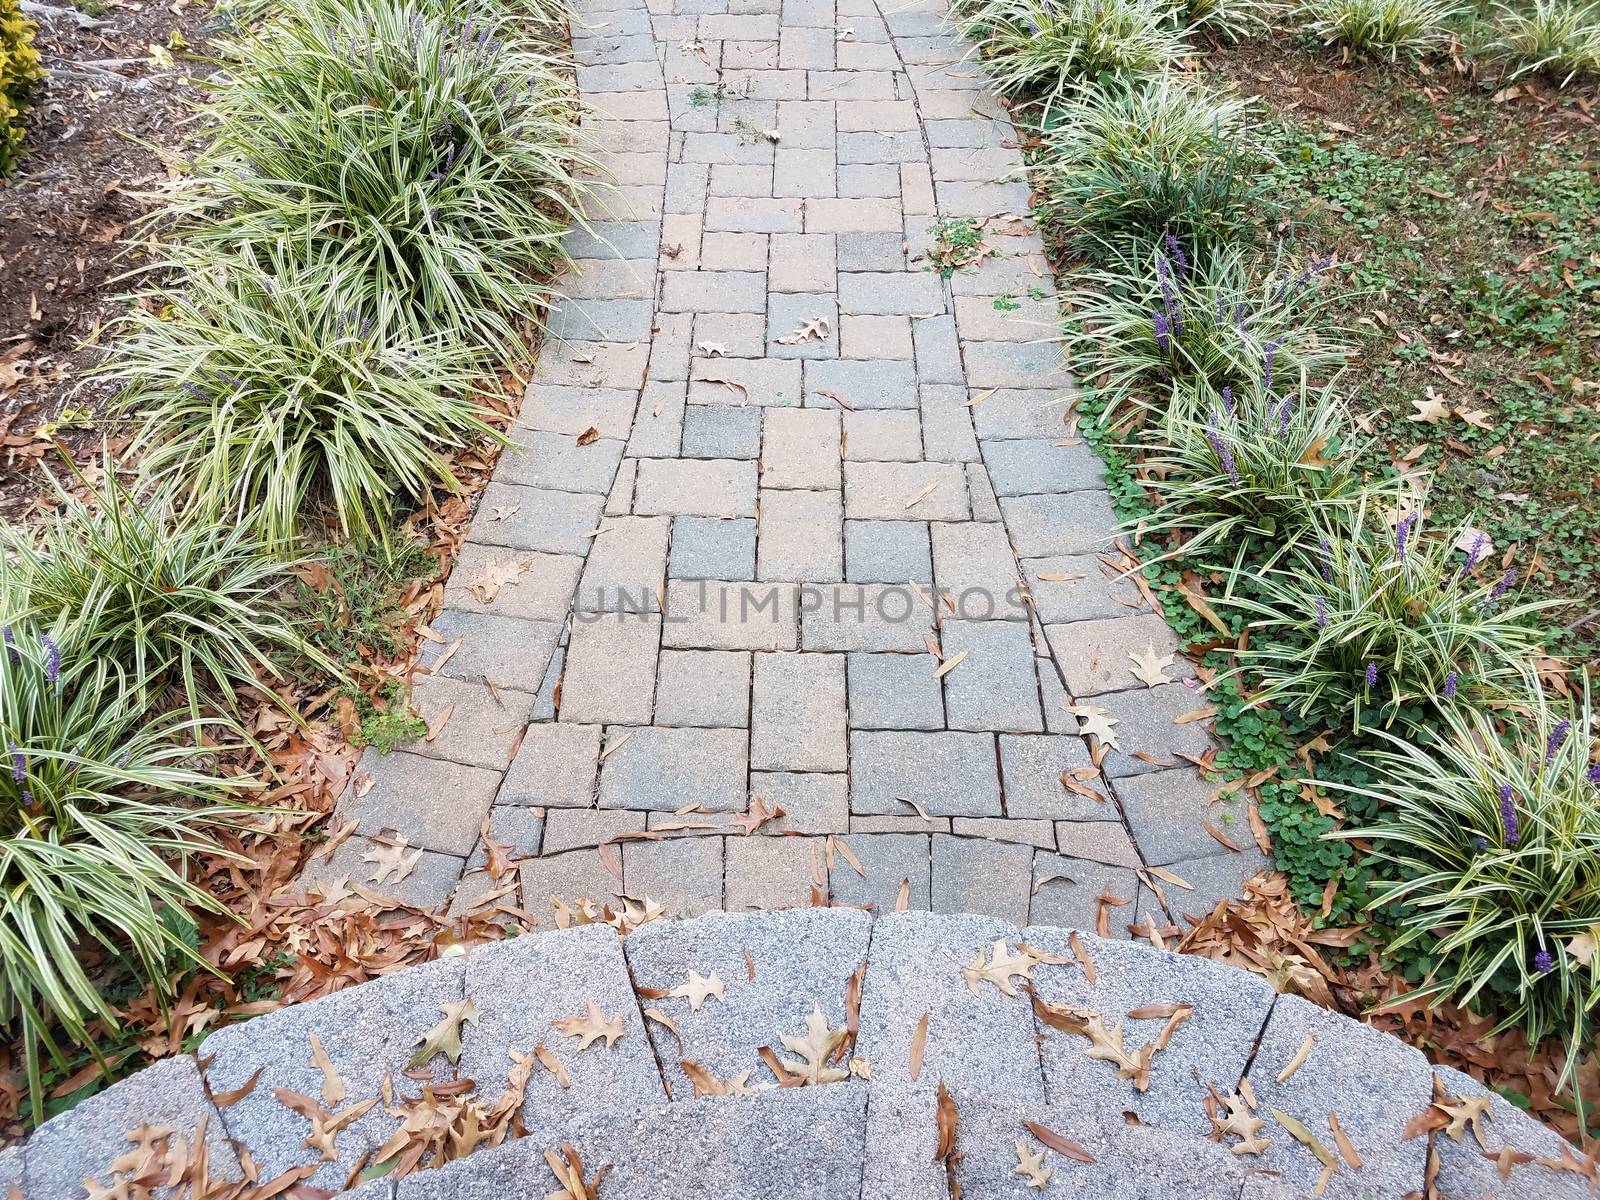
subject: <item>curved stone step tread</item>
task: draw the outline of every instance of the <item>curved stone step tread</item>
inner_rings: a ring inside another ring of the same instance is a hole
[[[1222,964],[1078,933],[1096,982],[1078,965],[1067,929],[1011,926],[988,916],[820,909],[729,914],[645,925],[622,943],[608,926],[591,926],[509,939],[215,1032],[194,1056],[177,1056],[130,1077],[42,1126],[26,1144],[0,1154],[0,1188],[29,1200],[78,1200],[88,1181],[109,1185],[111,1164],[138,1125],[166,1125],[190,1144],[204,1123],[214,1178],[238,1180],[246,1151],[261,1182],[318,1157],[305,1144],[309,1123],[272,1096],[277,1087],[319,1098],[324,1076],[312,1063],[307,1034],[315,1031],[348,1092],[337,1113],[378,1094],[386,1076],[403,1096],[421,1087],[404,1073],[411,1051],[447,1003],[472,997],[479,1020],[463,1027],[460,1065],[435,1058],[434,1079],[473,1078],[490,1100],[503,1084],[510,1052],[552,1047],[573,1078],[568,1090],[536,1071],[523,1112],[527,1136],[402,1180],[376,1179],[348,1193],[355,1200],[545,1196],[556,1186],[542,1155],[570,1141],[593,1169],[608,1163],[600,1200],[665,1200],[687,1191],[740,1200],[777,1196],[839,1200],[949,1200],[945,1166],[934,1162],[937,1088],[946,1085],[960,1113],[956,1179],[968,1200],[1031,1194],[1014,1168],[1023,1119],[1039,1121],[1091,1150],[1094,1164],[1046,1153],[1054,1178],[1043,1194],[1125,1200],[1306,1200],[1321,1166],[1270,1117],[1276,1107],[1324,1136],[1333,1111],[1364,1160],[1360,1170],[1342,1167],[1324,1193],[1335,1200],[1399,1200],[1422,1189],[1429,1138],[1402,1139],[1403,1126],[1430,1104],[1433,1072],[1420,1053],[1394,1038],[1292,996],[1274,996],[1259,978]],[[1038,1026],[1028,997],[968,986],[960,969],[999,940],[1030,945],[1054,958],[1031,972],[1041,999],[1099,1010],[1132,1051],[1158,1034],[1165,1021],[1126,1017],[1142,1004],[1191,1003],[1195,1011],[1152,1062],[1150,1089],[1140,1095],[1106,1063],[1087,1059],[1083,1039]],[[1554,1133],[1497,1097],[1484,1129],[1489,1155],[1472,1138],[1434,1137],[1443,1200],[1573,1200],[1590,1194],[1583,1177],[1534,1164],[1516,1165],[1502,1182],[1493,1156],[1503,1147],[1556,1158],[1565,1143]],[[756,1051],[802,1029],[813,1004],[838,1028],[845,1018],[845,982],[865,962],[856,1054],[868,1063],[871,1080],[696,1100],[676,1061],[690,1056],[724,1079],[747,1070],[754,1085],[772,1082]],[[1271,1146],[1264,1155],[1238,1156],[1207,1138],[1206,1084],[1228,1091],[1250,1079]],[[378,1105],[336,1136],[337,1161],[318,1165],[310,1184],[336,1191],[398,1120]],[[727,1000],[709,1000],[697,1015],[682,998],[648,999],[678,1025],[684,1044],[642,1017],[628,971],[641,989],[673,989],[693,970],[723,978]],[[616,1046],[580,1052],[549,1020],[582,1012],[591,998],[625,1029]],[[929,1017],[921,1072],[912,1079],[909,1053],[921,1015]],[[1441,1067],[1449,1095],[1483,1096],[1482,1086]],[[220,1111],[210,1096],[242,1088],[259,1069],[255,1088]],[[1276,1081],[1310,1034],[1312,1053],[1283,1084]]]

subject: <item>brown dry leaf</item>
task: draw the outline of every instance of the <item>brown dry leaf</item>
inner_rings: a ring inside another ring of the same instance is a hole
[[[931,821],[932,819],[924,806],[917,801],[905,796],[895,796],[896,800],[909,806],[916,812],[919,818],[926,822]]]
[[[469,590],[479,602],[488,605],[493,604],[502,588],[516,584],[522,575],[530,569],[530,562],[526,560],[504,559],[485,563],[468,583]]]
[[[1023,1126],[1046,1147],[1074,1161],[1089,1164],[1096,1162],[1095,1157],[1084,1147],[1043,1124],[1029,1120],[1023,1120]]]
[[[1104,708],[1088,704],[1073,704],[1063,706],[1067,712],[1078,718],[1080,736],[1094,736],[1102,746],[1121,751],[1117,736],[1112,727],[1118,723],[1118,719],[1112,718]]]
[[[441,708],[432,721],[428,723],[423,740],[431,743],[445,728],[453,716],[455,707],[454,703],[450,703]]]
[[[407,857],[408,841],[403,835],[391,841],[374,842],[374,848],[362,854],[361,861],[373,864],[375,870],[367,877],[367,882],[380,885],[398,883],[407,878],[413,872],[424,851],[419,847]]]
[[[991,982],[1003,995],[1015,997],[1019,994],[1011,981],[1017,975],[1031,980],[1031,973],[1038,961],[1028,954],[1013,954],[1003,939],[997,939],[993,944],[990,958],[986,962],[986,951],[981,947],[971,962],[960,969],[970,991],[975,994],[983,981]]]
[[[1068,934],[1069,946],[1083,971],[1089,983],[1093,986],[1097,981],[1097,971],[1091,958],[1083,946],[1078,934],[1074,931]]]
[[[248,1096],[255,1088],[265,1067],[258,1067],[239,1088],[211,1094],[211,1100],[214,1106],[219,1109],[230,1107]]]
[[[1292,1058],[1275,1077],[1276,1082],[1280,1084],[1288,1082],[1300,1069],[1307,1061],[1315,1044],[1315,1033],[1308,1033]]]
[[[907,911],[909,903],[909,879],[906,878],[902,880],[896,899],[894,909],[897,913]]]
[[[1156,653],[1152,644],[1147,643],[1146,649],[1141,653],[1128,652],[1128,658],[1134,662],[1130,672],[1148,687],[1152,687],[1169,682],[1163,671],[1174,664],[1175,659],[1173,654],[1162,656]]]
[[[1202,708],[1188,711],[1173,719],[1172,724],[1177,725],[1182,725],[1216,716],[1216,707],[1204,707]]]
[[[838,853],[861,878],[867,878],[867,872],[854,852],[844,840],[840,838],[835,840],[833,844]]]
[[[908,1070],[911,1080],[916,1081],[919,1077],[922,1069],[929,1026],[930,1014],[925,1012],[918,1021],[914,1031],[909,1053]]]
[[[939,481],[935,480],[930,482],[905,502],[904,507],[907,511],[925,499],[935,491],[939,485]]]
[[[815,1005],[807,1020],[805,1036],[781,1035],[781,1042],[784,1049],[800,1056],[801,1061],[780,1060],[785,1071],[797,1076],[805,1083],[813,1085],[838,1082],[848,1078],[848,1070],[830,1066],[827,1061],[849,1036],[847,1028],[831,1029],[819,1006]]]
[[[779,819],[785,815],[785,811],[781,806],[773,805],[769,806],[763,797],[757,794],[752,796],[748,812],[734,817],[731,823],[740,828],[745,836],[753,834],[766,822]]]
[[[321,1090],[323,1101],[330,1109],[341,1103],[347,1096],[344,1084],[315,1031],[308,1031],[308,1039],[312,1056],[309,1065],[319,1069],[323,1075],[324,1080]]]
[[[1230,1147],[1235,1156],[1263,1154],[1271,1146],[1270,1142],[1258,1136],[1266,1121],[1251,1114],[1251,1098],[1236,1090],[1225,1097],[1220,1096],[1214,1087],[1210,1087],[1211,1098],[1207,1105],[1207,1112],[1212,1125],[1211,1141],[1224,1145],[1226,1136],[1233,1135],[1241,1140]],[[1226,1110],[1225,1117],[1220,1110]]]
[[[571,1079],[564,1066],[556,1054],[541,1042],[533,1048],[533,1053],[539,1063],[555,1077],[559,1086],[564,1089],[571,1087]]]
[[[569,1143],[562,1143],[559,1154],[554,1150],[545,1150],[544,1158],[559,1184],[558,1190],[545,1196],[544,1200],[598,1200],[599,1185],[610,1165],[601,1165],[592,1181],[585,1181],[586,1172],[580,1153]]]
[[[322,1156],[321,1161],[336,1161],[338,1155],[334,1136],[378,1104],[378,1098],[374,1097],[350,1106],[336,1116],[330,1113],[309,1096],[282,1087],[273,1089],[273,1095],[281,1104],[304,1117],[311,1123],[311,1130],[303,1142],[306,1147],[318,1150]]]
[[[1346,1163],[1353,1169],[1358,1170],[1362,1168],[1364,1164],[1362,1158],[1344,1131],[1339,1120],[1336,1112],[1329,1111],[1329,1127],[1335,1143]]]
[[[469,997],[438,1006],[444,1017],[425,1033],[408,1063],[409,1068],[418,1068],[427,1064],[434,1055],[442,1053],[453,1063],[458,1062],[462,1053],[461,1030],[464,1022],[477,1023],[479,1014],[475,1004]]]
[[[725,1003],[725,985],[714,970],[707,978],[690,969],[688,981],[667,993],[668,997],[688,999],[692,1012],[699,1012],[707,997],[713,997]]]
[[[553,1019],[551,1024],[557,1031],[580,1039],[579,1051],[585,1050],[595,1041],[603,1037],[609,1050],[624,1033],[621,1015],[606,1019],[595,1001],[588,1000],[585,1014]]]
[[[1414,400],[1410,402],[1417,411],[1406,419],[1435,425],[1451,414],[1449,403],[1439,399],[1429,384],[1426,390],[1427,399],[1421,400]]]
[[[759,1090],[750,1084],[748,1070],[724,1080],[720,1079],[702,1064],[685,1058],[679,1064],[692,1084],[694,1097],[738,1095],[753,1095]]]
[[[945,1162],[949,1179],[953,1184],[959,1123],[959,1116],[955,1103],[942,1079],[937,1090],[936,1118],[938,1137],[933,1162]],[[959,1195],[958,1191],[952,1191],[952,1196]]]
[[[1019,1139],[1014,1143],[1019,1164],[1013,1169],[1013,1173],[1026,1176],[1025,1186],[1042,1190],[1048,1185],[1052,1177],[1052,1172],[1045,1164],[1045,1154],[1042,1150],[1030,1153],[1024,1140]]]
[[[576,445],[581,447],[589,445],[599,440],[600,436],[600,432],[597,428],[590,426],[580,433],[576,438]]]
[[[813,339],[820,342],[827,341],[831,328],[831,322],[825,315],[804,320],[794,333],[777,339],[778,344],[789,345],[801,344]]]
[[[1310,1149],[1325,1168],[1336,1169],[1336,1161],[1328,1150],[1309,1128],[1297,1119],[1276,1108],[1270,1108],[1270,1112],[1275,1120],[1298,1141]]]

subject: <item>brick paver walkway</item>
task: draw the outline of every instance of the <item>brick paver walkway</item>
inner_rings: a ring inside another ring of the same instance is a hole
[[[1111,582],[1114,520],[1095,457],[1067,424],[1070,383],[1057,364],[1053,291],[1009,122],[933,7],[818,0],[589,0],[573,33],[589,127],[618,186],[577,255],[509,452],[484,495],[414,689],[433,736],[389,757],[369,753],[338,817],[361,826],[312,876],[350,880],[427,905],[520,902],[547,924],[550,897],[650,896],[676,911],[831,902],[922,907],[1093,927],[1107,895],[1111,928],[1205,910],[1263,865],[1244,820],[1183,759],[1208,750],[1205,721],[1173,722],[1205,705],[1181,656],[1154,687],[1135,675],[1133,653],[1171,654],[1175,638],[1131,584]],[[988,255],[945,279],[929,265],[937,222],[974,220]],[[521,886],[483,871],[482,828],[522,856]],[[385,872],[374,836],[402,837],[422,854],[400,880]],[[1076,717],[1111,719],[1118,744],[1096,765]],[[1139,873],[1141,865],[1166,866],[1194,890]],[[763,806],[785,812],[747,833]]]

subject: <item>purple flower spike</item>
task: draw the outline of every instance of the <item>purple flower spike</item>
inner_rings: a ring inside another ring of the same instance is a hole
[[[1487,850],[1488,846],[1488,842],[1487,838],[1481,836],[1476,839],[1475,845],[1477,850],[1480,852]]]
[[[13,779],[17,784],[21,784],[25,781],[27,773],[27,762],[26,757],[19,747],[14,743],[8,743],[8,752],[11,758]]]
[[[1328,616],[1326,606],[1323,598],[1319,596],[1314,598],[1314,602],[1316,610],[1316,620],[1317,628],[1322,629],[1326,629],[1328,622]]]
[[[1586,774],[1588,781],[1595,784],[1600,785],[1600,763],[1596,763],[1589,768]]]
[[[1280,439],[1288,436],[1293,397],[1286,395],[1280,405],[1278,417],[1278,435]]]
[[[1487,548],[1487,534],[1479,532],[1473,543],[1461,570],[1463,576],[1471,573],[1481,559]]]
[[[1505,575],[1495,586],[1485,601],[1483,606],[1487,607],[1497,602],[1516,581],[1519,573],[1513,569],[1508,571]]]
[[[1378,668],[1376,662],[1369,662],[1366,667],[1365,672],[1365,682],[1367,687],[1370,688],[1377,686],[1379,675]]]
[[[1222,388],[1221,397],[1225,414],[1230,418],[1234,416],[1235,410],[1235,403],[1231,384]]]
[[[1515,847],[1519,841],[1518,826],[1518,818],[1514,803],[1513,788],[1507,784],[1501,786],[1499,793],[1500,805],[1500,812],[1504,835],[1504,842],[1509,847]]]
[[[1548,738],[1545,759],[1546,764],[1550,763],[1559,752],[1567,740],[1571,727],[1571,720],[1561,720],[1553,729]]]
[[[1267,343],[1264,354],[1264,363],[1263,378],[1265,390],[1270,393],[1273,387],[1274,368],[1276,354],[1282,343],[1281,340],[1276,339]]]
[[[1546,974],[1554,968],[1554,959],[1547,949],[1541,949],[1534,955],[1533,966],[1535,971],[1540,974]]]
[[[40,642],[46,652],[45,675],[47,682],[52,685],[58,685],[62,658],[60,648],[49,634],[40,635]]]
[[[1408,543],[1412,531],[1418,518],[1418,512],[1414,510],[1402,519],[1397,526],[1395,544],[1396,556],[1402,560],[1406,557]]]
[[[1324,582],[1331,583],[1333,574],[1331,546],[1326,536],[1319,539],[1319,546],[1320,556],[1319,571]]]
[[[1459,671],[1452,669],[1448,674],[1445,682],[1442,694],[1445,699],[1454,699],[1456,695],[1459,681]]]
[[[1152,323],[1155,341],[1159,350],[1164,353],[1168,352],[1170,345],[1170,325],[1166,313],[1158,311],[1152,314]]]
[[[1230,445],[1218,428],[1218,414],[1213,409],[1206,427],[1206,436],[1218,458],[1220,463],[1234,485],[1238,486],[1241,481]]]
[[[11,626],[5,625],[0,631],[3,636],[3,640],[9,661],[12,666],[19,666],[21,661],[20,654],[16,646],[13,632]]]

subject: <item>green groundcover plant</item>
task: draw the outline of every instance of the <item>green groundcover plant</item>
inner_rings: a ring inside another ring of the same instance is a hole
[[[1600,76],[1600,2],[1579,3],[1572,0],[1535,0],[1517,5],[1497,4],[1484,48],[1487,53],[1508,62],[1516,76],[1542,72],[1565,86],[1578,76]]]
[[[1249,588],[1236,587],[1226,601],[1249,616],[1250,642],[1237,656],[1240,670],[1263,683],[1260,701],[1278,703],[1300,716],[1355,731],[1401,725],[1417,734],[1461,705],[1491,706],[1510,702],[1529,663],[1541,652],[1544,633],[1538,617],[1556,602],[1515,592],[1517,573],[1486,570],[1487,541],[1473,529],[1431,537],[1424,528],[1422,500],[1407,509],[1391,511],[1393,526],[1365,504],[1345,529],[1329,525],[1316,544],[1299,550],[1280,566],[1255,575]]]
[[[189,878],[185,865],[199,852],[219,853],[207,831],[241,813],[194,756],[198,724],[175,713],[151,714],[138,699],[139,690],[122,666],[100,657],[67,653],[59,625],[51,633],[22,621],[4,626],[0,660],[0,732],[6,759],[0,774],[0,1024],[21,1043],[36,1118],[41,1104],[44,1061],[66,1070],[65,1046],[85,1048],[104,1065],[94,1025],[118,1026],[106,991],[129,978],[165,999],[182,970],[203,965],[193,948],[193,911],[223,912],[219,902]]]
[[[1415,54],[1442,49],[1449,41],[1451,24],[1460,16],[1460,6],[1452,0],[1303,0],[1299,10],[1312,32],[1326,43],[1341,43],[1358,50],[1387,55],[1393,61],[1402,53]]]
[[[564,258],[562,235],[582,215],[574,168],[589,161],[575,142],[568,83],[507,14],[487,7],[454,16],[413,0],[307,0],[232,50],[229,68],[210,84],[215,138],[193,163],[193,185],[177,194],[177,260],[206,263],[221,250],[254,246],[260,259],[283,239],[305,246],[305,258],[337,269],[343,304],[387,337],[432,338],[444,333],[499,354],[521,346],[518,323],[535,319],[551,295],[547,279]]]
[[[1492,1001],[1501,1016],[1496,1029],[1519,1027],[1532,1042],[1558,1035],[1568,1048],[1563,1082],[1570,1082],[1594,1031],[1591,1015],[1600,1006],[1600,768],[1591,759],[1597,733],[1587,690],[1572,701],[1553,702],[1529,679],[1514,709],[1502,718],[1462,705],[1443,709],[1435,735],[1424,741],[1388,735],[1368,757],[1374,779],[1365,785],[1324,784],[1378,802],[1374,820],[1336,834],[1345,840],[1370,840],[1375,856],[1392,867],[1393,877],[1375,880],[1373,905],[1399,905],[1404,915],[1387,952],[1418,954],[1422,979],[1412,997],[1427,999],[1450,997],[1469,1005]]]
[[[38,530],[10,529],[3,534],[4,559],[0,561],[0,593],[7,618],[59,629],[63,652],[123,664],[140,703],[163,700],[175,684],[195,718],[203,696],[235,705],[237,689],[281,677],[288,662],[310,658],[329,668],[302,638],[280,595],[292,564],[270,554],[246,525],[223,521],[204,509],[179,510],[171,487],[137,498],[116,481],[108,458],[105,481],[84,499],[57,485],[56,510]]]
[[[1276,207],[1260,182],[1260,169],[1269,161],[1264,146],[1251,130],[1254,106],[1166,72],[1120,86],[1089,88],[1051,108],[1049,128],[1033,168],[1043,196],[1040,213],[1051,223],[1080,239],[1119,245],[1131,240],[1149,245],[1170,232],[1185,247],[1252,239],[1252,232],[1272,216]]]
[[[176,290],[155,292],[131,314],[108,374],[123,386],[121,405],[139,418],[135,446],[147,478],[172,485],[187,503],[250,528],[272,547],[289,547],[301,535],[306,518],[327,515],[345,535],[368,541],[436,487],[458,488],[446,451],[494,436],[474,391],[479,378],[479,351],[445,328],[430,335],[392,336],[383,294],[359,296],[364,280],[336,257],[317,261],[314,247],[291,244],[256,253],[247,245],[233,258],[187,276]]]
[[[1349,352],[1337,335],[1319,328],[1318,317],[1326,302],[1319,283],[1331,260],[1298,265],[1282,254],[1268,258],[1232,244],[1214,244],[1191,253],[1171,234],[1156,245],[1112,250],[1100,265],[1074,273],[1061,295],[1067,316],[1063,337],[1065,357],[1081,378],[1093,382],[1106,404],[1102,419],[1113,424],[1119,407],[1131,400],[1143,405],[1170,395],[1173,384],[1204,383],[1215,391],[1259,387],[1267,393],[1298,377],[1317,380],[1338,370]]]

